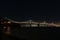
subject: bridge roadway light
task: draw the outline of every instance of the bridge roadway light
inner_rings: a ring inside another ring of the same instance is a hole
[[[60,25],[55,25],[56,27],[60,27]]]
[[[12,22],[8,21],[8,25],[9,24]]]

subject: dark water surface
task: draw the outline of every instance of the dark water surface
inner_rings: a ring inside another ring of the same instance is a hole
[[[5,36],[7,35],[4,36],[9,39],[6,40],[13,40],[11,39],[16,40],[51,40],[51,39],[55,40],[56,38],[56,40],[60,38],[59,35],[60,37],[60,28],[52,27],[34,27],[36,28],[32,27],[11,27],[11,33],[13,33],[9,36]]]
[[[49,40],[54,39],[58,39],[59,37],[57,36],[60,36],[60,28],[50,27],[35,27],[37,28],[32,27],[28,28],[30,27],[24,27],[20,28],[12,29],[12,35],[14,35],[19,38],[19,37],[24,38],[31,40],[39,40],[46,39],[44,40],[48,39]]]

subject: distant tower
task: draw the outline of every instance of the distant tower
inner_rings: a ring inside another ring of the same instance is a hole
[[[29,23],[33,22],[31,21],[33,20],[28,20]]]

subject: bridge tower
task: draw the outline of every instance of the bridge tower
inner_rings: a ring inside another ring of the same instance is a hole
[[[10,35],[11,34],[10,27],[11,22],[9,21],[4,21],[5,27],[4,26],[5,31],[4,34]]]

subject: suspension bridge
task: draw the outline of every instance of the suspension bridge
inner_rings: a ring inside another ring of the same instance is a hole
[[[31,27],[29,26],[34,27],[38,27],[39,25],[39,27],[43,26],[44,27],[48,26],[48,27],[52,26],[56,27],[60,27],[60,23],[55,23],[53,22],[49,23],[45,21],[41,22],[37,22],[32,20],[22,21],[17,21],[10,19],[6,17],[3,19],[9,20],[8,23],[13,23],[20,24],[22,26],[27,26]]]

